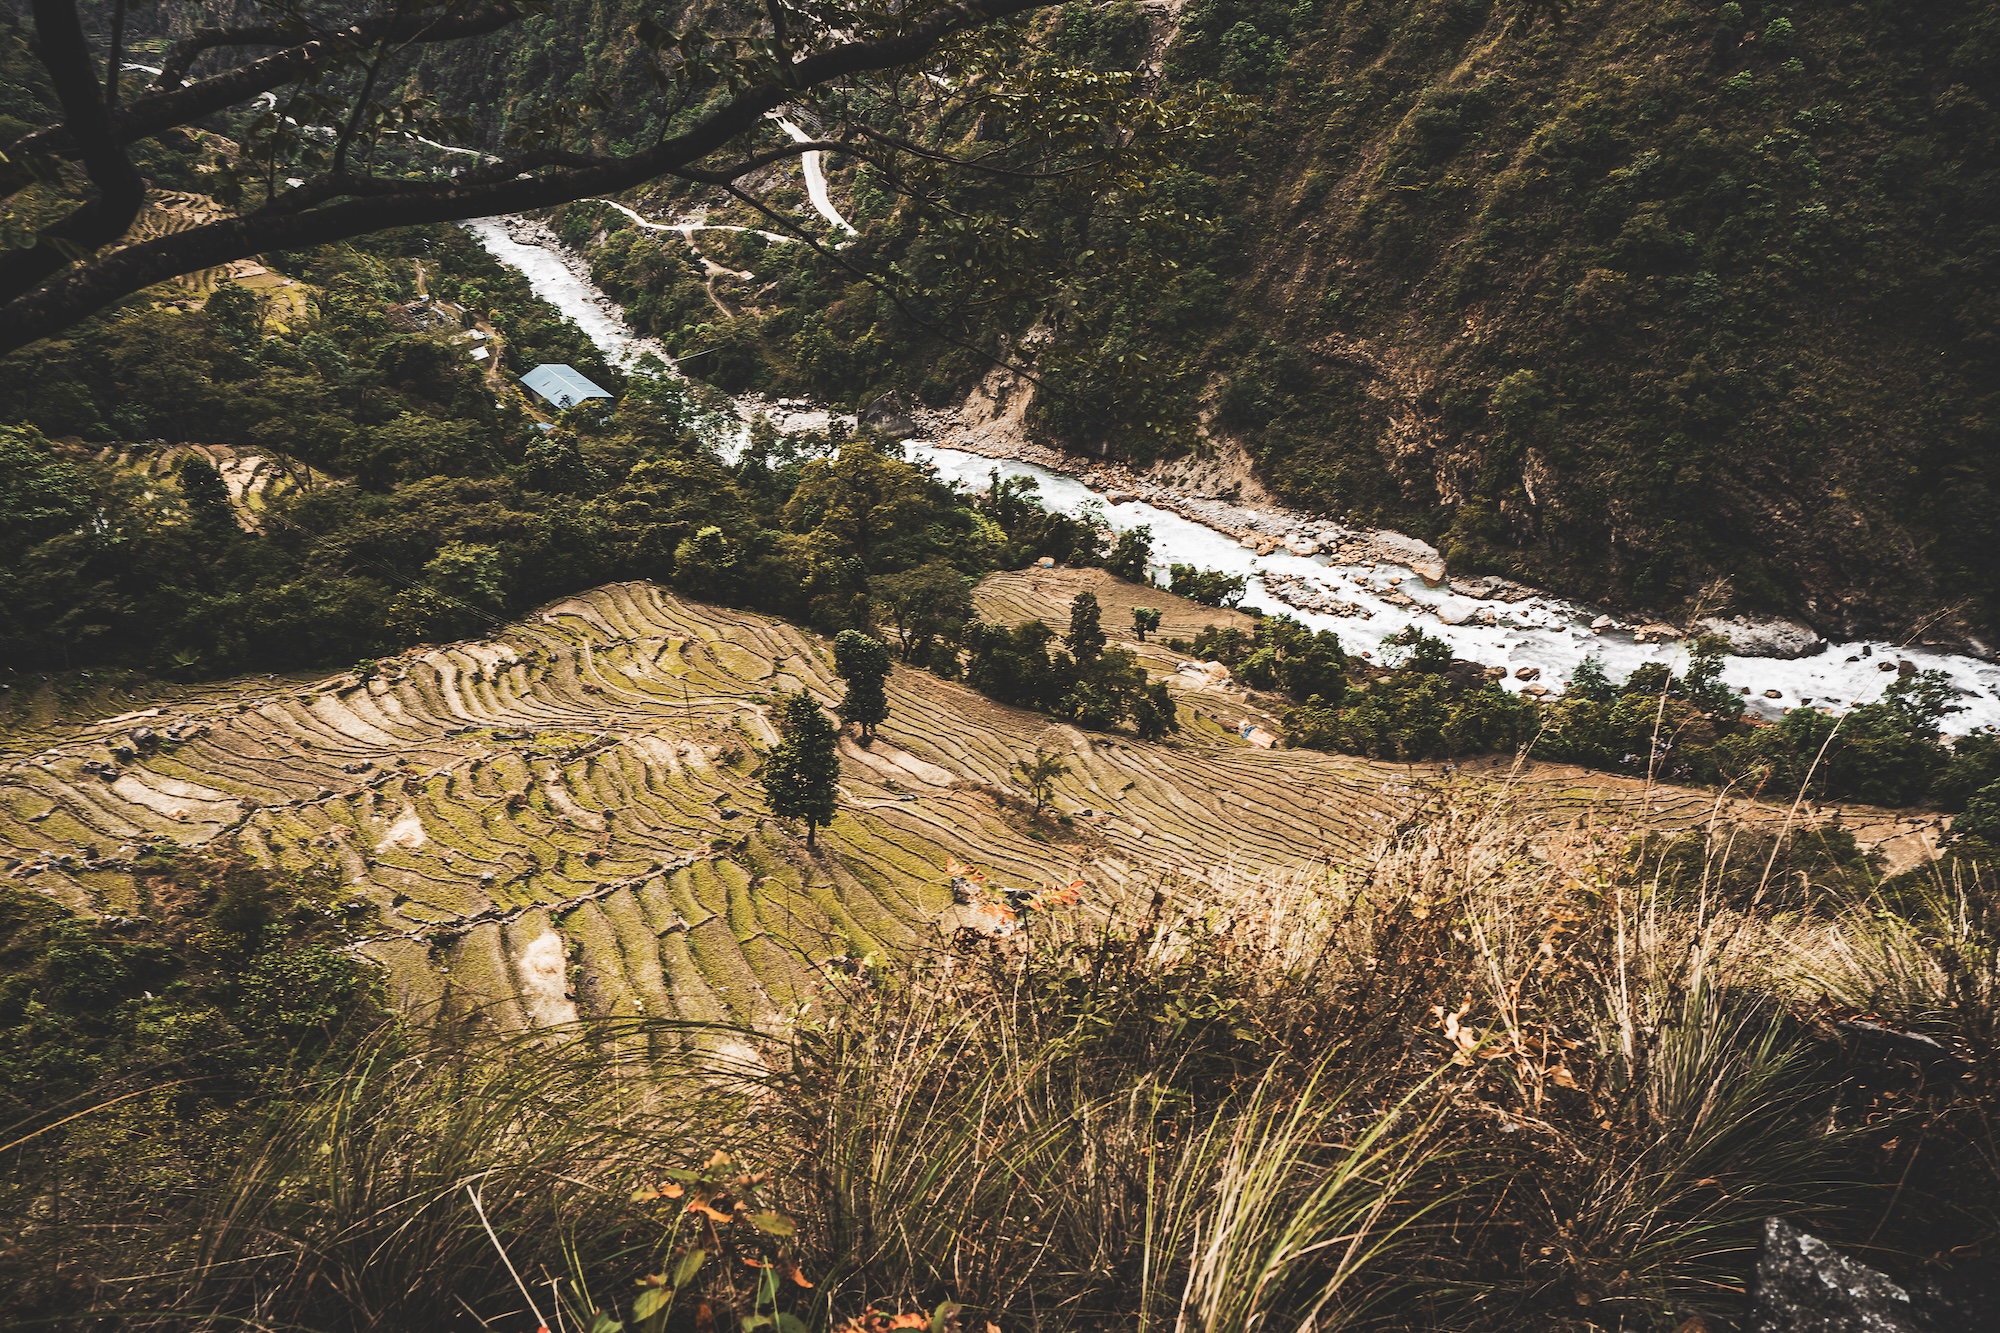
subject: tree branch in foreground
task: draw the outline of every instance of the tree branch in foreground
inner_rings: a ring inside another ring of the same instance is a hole
[[[844,42],[784,65],[775,75],[735,94],[684,132],[631,154],[590,158],[565,155],[558,164],[541,154],[482,167],[454,180],[414,183],[331,176],[306,188],[323,201],[301,209],[280,196],[254,211],[135,244],[69,267],[0,305],[0,354],[49,337],[103,308],[157,283],[270,250],[308,248],[394,227],[452,221],[524,211],[621,192],[669,174],[688,174],[700,161],[753,131],[765,115],[818,85],[916,63],[952,35],[1042,7],[1052,0],[958,0],[927,13],[900,33],[871,40]],[[247,73],[275,61],[307,66],[324,54],[307,56],[308,43],[179,90],[153,94],[126,107],[117,124],[98,123],[65,101],[66,124],[29,136],[8,151],[60,129],[64,142],[89,159],[96,143],[129,172],[119,147],[133,117],[148,116],[149,134],[167,127],[163,99],[182,97],[236,78],[243,92],[224,106],[264,90],[265,75]],[[509,7],[480,7],[462,14],[457,22],[490,21],[499,27],[519,16]],[[100,196],[59,227],[111,199],[113,192],[99,181]],[[123,233],[138,209],[135,193],[123,222],[97,245]],[[37,11],[45,6],[75,14],[72,0],[37,0]],[[95,111],[108,122],[109,113],[98,100]],[[205,103],[193,116],[218,109]]]

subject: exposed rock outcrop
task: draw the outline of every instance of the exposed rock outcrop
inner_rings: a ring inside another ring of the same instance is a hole
[[[1799,621],[1780,617],[1755,617],[1739,615],[1731,617],[1706,617],[1697,624],[1702,632],[1719,636],[1728,642],[1732,651],[1738,655],[1785,659],[1795,659],[1813,655],[1825,650],[1826,641],[1813,629]]]
[[[1990,1291],[1981,1291],[1971,1278],[1948,1284],[1929,1279],[1907,1286],[1845,1255],[1827,1243],[1780,1218],[1768,1218],[1751,1289],[1750,1333],[1966,1333],[1994,1326]]]

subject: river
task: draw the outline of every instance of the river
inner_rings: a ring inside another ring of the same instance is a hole
[[[1676,643],[1640,643],[1626,627],[1592,631],[1599,611],[1545,593],[1510,601],[1430,587],[1409,567],[1393,563],[1337,564],[1324,555],[1300,556],[1281,549],[1260,556],[1229,534],[1137,498],[1111,503],[1076,478],[1018,459],[996,459],[918,439],[904,442],[910,457],[933,464],[943,478],[982,488],[991,472],[1035,479],[1044,504],[1072,515],[1094,506],[1116,531],[1150,527],[1157,566],[1182,563],[1247,577],[1245,604],[1283,612],[1314,628],[1333,629],[1350,651],[1376,653],[1383,639],[1412,624],[1450,643],[1458,657],[1507,668],[1507,687],[1559,690],[1579,663],[1596,656],[1614,680],[1656,660],[1680,669],[1688,656]],[[1945,672],[1962,692],[1946,728],[1953,733],[2000,725],[2000,665],[1965,655],[1878,641],[1832,642],[1815,655],[1791,660],[1736,655],[1724,659],[1723,678],[1744,694],[1746,708],[1768,718],[1802,705],[1837,711],[1881,697],[1901,660]],[[516,240],[498,218],[466,224],[496,257],[523,272],[538,295],[567,314],[609,358],[628,366],[647,353],[668,361],[664,347],[633,333],[617,304],[590,282],[580,261],[549,246]],[[1286,515],[1284,526],[1311,530],[1319,524],[1305,515]],[[1342,614],[1300,609],[1293,601],[1340,606]],[[771,405],[748,398],[739,406],[746,417]],[[1277,580],[1289,596],[1275,596],[1267,580]]]

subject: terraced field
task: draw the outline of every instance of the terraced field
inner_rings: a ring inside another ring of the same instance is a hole
[[[184,293],[187,307],[199,306],[219,286],[230,282],[255,292],[266,305],[266,320],[273,329],[291,328],[310,316],[313,297],[306,285],[270,270],[254,260],[244,259],[174,278],[169,287]],[[229,211],[205,195],[176,191],[155,191],[124,239],[131,244],[190,229],[229,216]]]
[[[871,749],[844,738],[841,814],[809,854],[798,831],[766,815],[756,776],[774,691],[805,687],[830,703],[838,694],[824,640],[769,618],[681,601],[656,585],[624,583],[554,604],[490,640],[415,651],[385,662],[373,678],[257,679],[159,694],[149,706],[103,715],[118,697],[110,687],[68,699],[64,718],[21,704],[5,717],[0,833],[14,880],[83,911],[134,916],[148,909],[132,860],[145,843],[240,848],[263,863],[326,877],[362,951],[387,967],[398,1002],[418,1013],[469,1015],[510,1026],[607,1013],[769,1022],[805,996],[827,961],[947,945],[979,915],[953,899],[952,860],[984,866],[999,885],[1085,880],[1088,911],[1161,880],[1272,874],[1365,856],[1382,832],[1433,797],[1438,770],[1243,745],[1228,722],[1252,701],[1202,683],[1181,691],[1186,734],[1160,746],[1057,726],[921,672],[896,671],[889,720]],[[1715,800],[1547,767],[1514,784],[1515,800],[1588,818],[1687,825],[1709,817]],[[1124,593],[1095,573],[1041,571],[992,579],[979,594],[989,609],[1053,613],[1086,581],[1109,603]],[[1058,820],[1032,818],[1010,767],[1039,744],[1065,753],[1072,767],[1057,788]],[[1158,594],[1170,634],[1216,614]],[[1489,783],[1495,772],[1459,770],[1454,783]]]
[[[229,499],[239,522],[248,532],[260,529],[266,509],[275,501],[308,486],[323,485],[335,480],[313,471],[309,465],[227,445],[166,445],[157,447],[125,446],[102,451],[99,459],[133,471],[166,489],[174,485],[173,478],[183,456],[195,455],[215,466],[228,491]]]

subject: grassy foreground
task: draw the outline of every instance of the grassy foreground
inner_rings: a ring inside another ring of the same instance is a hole
[[[1896,1270],[1975,1262],[1996,1233],[2000,1146],[1995,1136],[2000,887],[1963,861],[1878,884],[1800,839],[1729,828],[1643,844],[1511,808],[1504,798],[1434,804],[1337,869],[1258,877],[1162,878],[1133,890],[1107,920],[1040,919],[1016,934],[827,971],[779,1030],[622,1018],[504,1038],[477,1024],[379,1031],[212,1128],[217,1150],[165,1188],[67,1192],[54,1131],[9,1144],[7,1269],[17,1315],[100,1315],[116,1328],[507,1329],[977,1329],[1524,1328],[1724,1328],[1738,1311],[1759,1219],[1782,1212]]]

